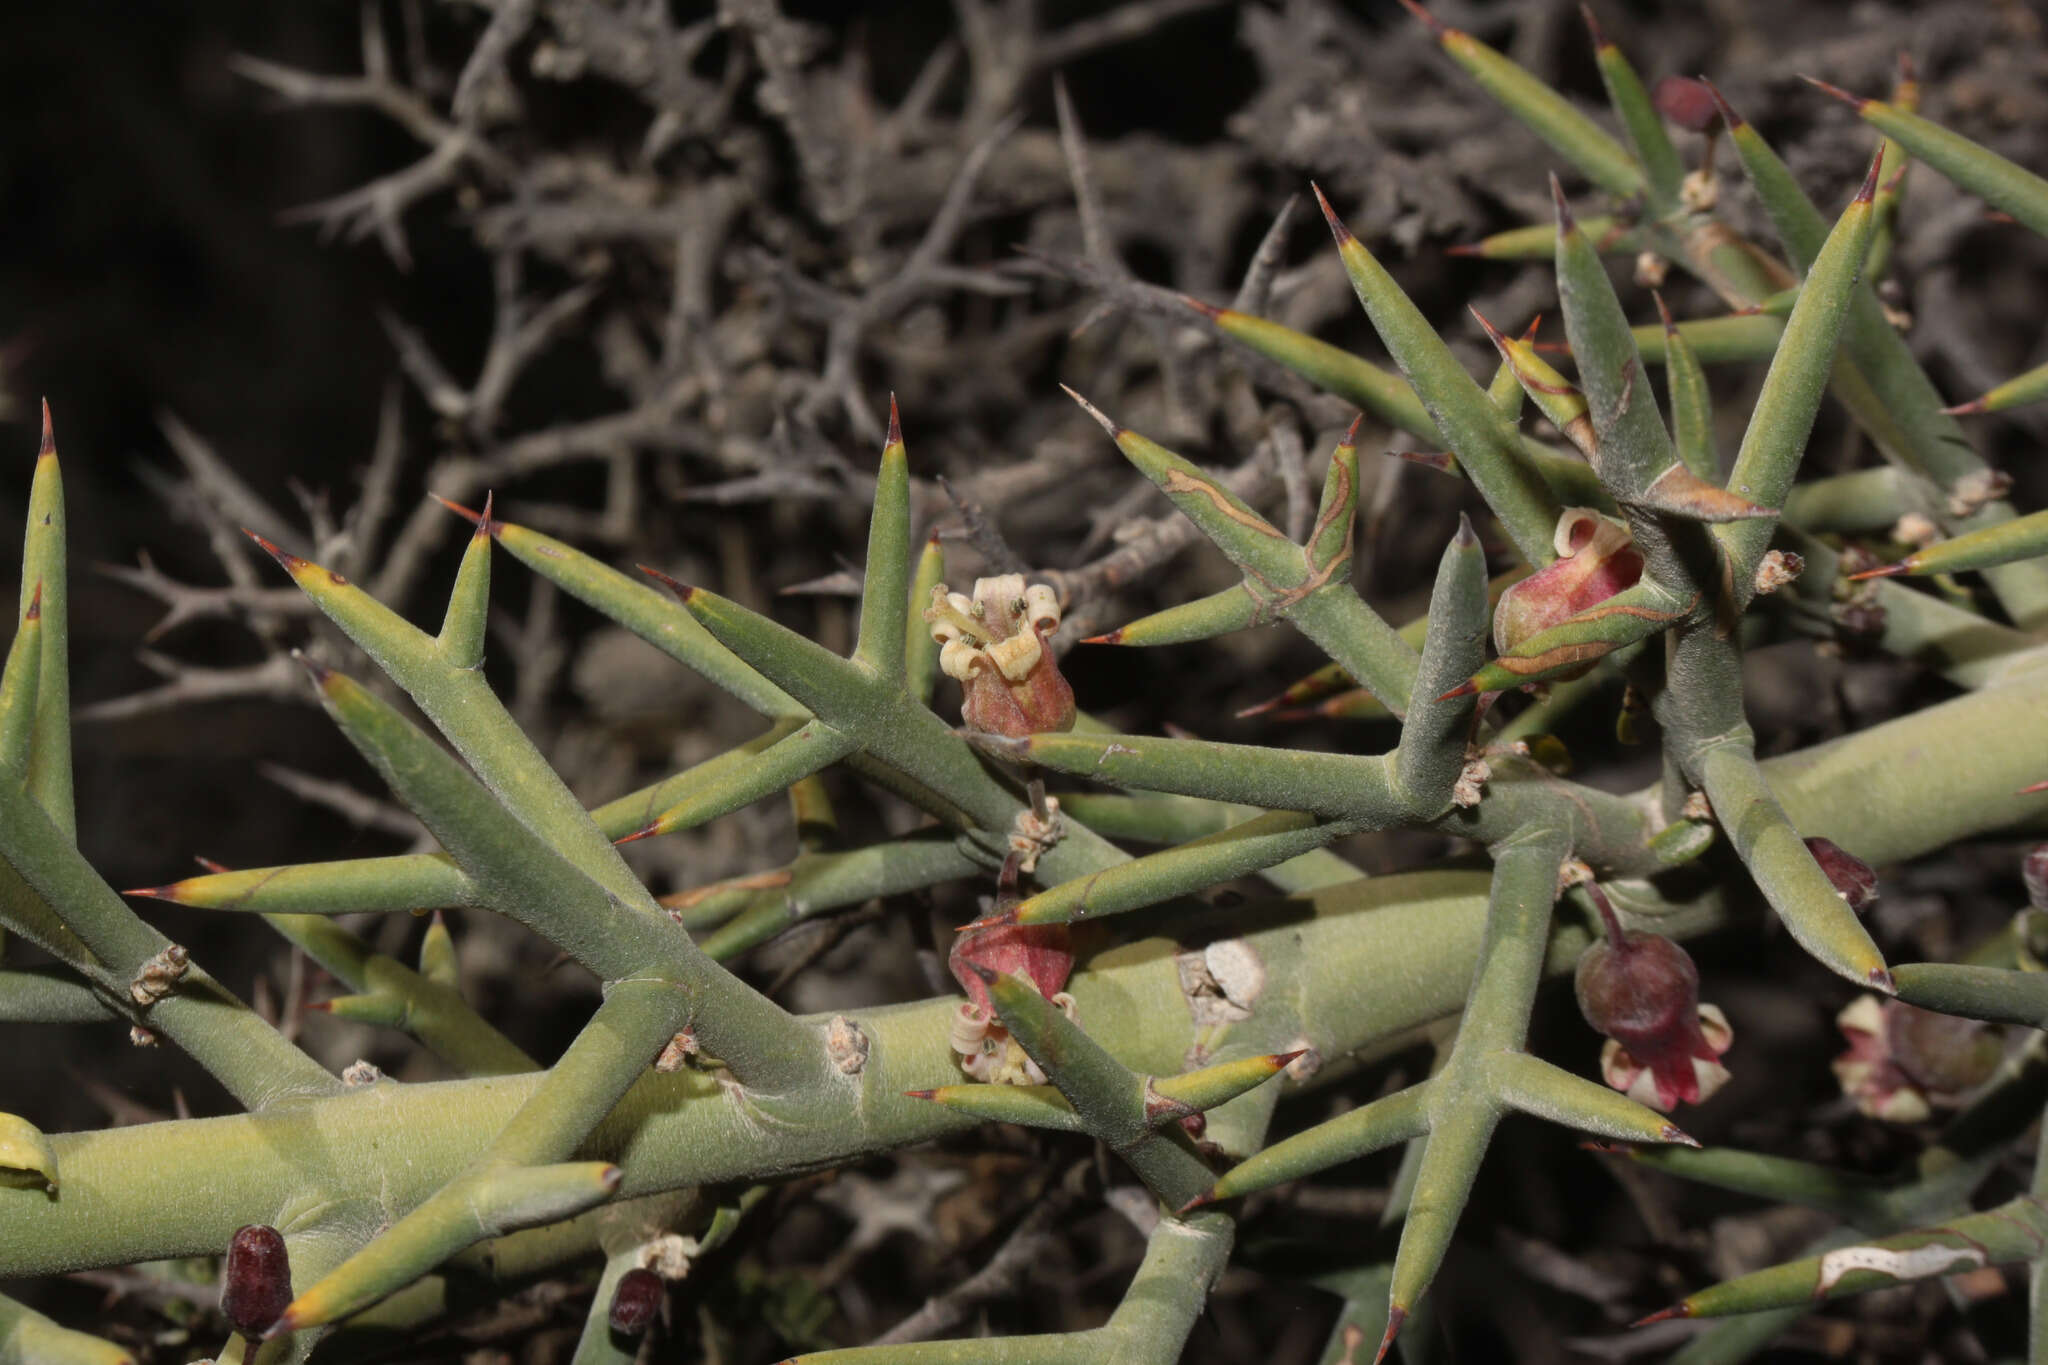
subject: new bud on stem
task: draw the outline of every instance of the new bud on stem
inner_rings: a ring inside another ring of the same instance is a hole
[[[1680,1102],[1695,1103],[1710,1097],[1731,1075],[1718,1061],[1732,1043],[1732,1032],[1719,1008],[1698,1002],[1698,970],[1686,950],[1662,935],[1629,932],[1621,926],[1603,890],[1590,882],[1585,889],[1600,911],[1607,937],[1588,948],[1579,961],[1575,981],[1578,1003],[1588,1023],[1609,1039],[1600,1057],[1604,1080],[1640,1103],[1668,1112]]]
[[[1878,900],[1878,881],[1875,870],[1825,837],[1810,837],[1803,842],[1836,891],[1855,913],[1861,914]]]
[[[222,1277],[221,1309],[235,1331],[252,1341],[260,1337],[281,1317],[293,1298],[288,1253],[284,1240],[276,1228],[265,1225],[246,1225],[235,1233],[228,1251]]]
[[[1052,589],[1042,584],[1026,587],[1021,573],[977,579],[972,597],[936,585],[924,616],[941,648],[940,669],[963,686],[962,721],[969,729],[1016,738],[1040,732],[1071,730],[1077,708],[1072,690],[1062,675],[1046,637],[1059,625],[1060,611]]]

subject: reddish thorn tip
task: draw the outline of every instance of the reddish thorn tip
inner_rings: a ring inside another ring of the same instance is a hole
[[[1917,70],[1915,61],[1910,52],[1902,49],[1897,55],[1897,66],[1898,78],[1901,83],[1912,83],[1917,81]]]
[[[1212,321],[1221,317],[1227,310],[1190,295],[1182,293],[1177,296],[1185,305]]]
[[[935,1098],[936,1091],[932,1089],[924,1089],[920,1090],[911,1090],[903,1092],[905,1097],[928,1101]]]
[[[24,622],[39,621],[41,614],[41,606],[43,591],[43,583],[40,579],[34,588],[30,602],[24,616]]]
[[[1530,321],[1521,339],[1525,343],[1533,343],[1544,317],[1544,313],[1538,312]]]
[[[124,896],[170,900],[174,899],[172,892],[178,883],[170,883],[157,886],[123,890],[117,894]]]
[[[1588,4],[1581,4],[1580,11],[1584,23],[1597,50],[1613,46],[1606,37],[1598,22],[1592,7]]]
[[[901,427],[896,396],[892,391],[890,396],[888,429],[885,439],[885,449],[902,445]]]
[[[1724,124],[1731,132],[1745,126],[1745,122],[1729,103],[1713,82],[1703,75],[1697,78],[1709,91],[1721,113]]]
[[[303,667],[314,684],[319,687],[323,687],[333,675],[333,670],[300,650],[294,649],[290,656]]]
[[[1662,324],[1667,336],[1676,332],[1676,325],[1673,317],[1660,291],[1653,290],[1653,298],[1659,311]]]
[[[56,451],[52,421],[48,401],[45,397],[41,402],[42,429],[38,458],[54,456]]]
[[[1244,708],[1234,713],[1235,718],[1243,719],[1265,714],[1275,710],[1284,704],[1284,698],[1275,697]]]
[[[221,874],[233,871],[228,865],[208,858],[196,856],[193,860],[210,874]]]
[[[1978,398],[1963,403],[1941,409],[1943,415],[1972,415],[1982,413],[1988,409],[1984,398]]]
[[[332,1001],[309,1002],[305,1007],[305,1013],[332,1013]]]
[[[1897,988],[1891,972],[1886,967],[1873,967],[1866,973],[1866,980],[1871,987],[1887,995],[1897,995]]]
[[[1483,257],[1485,253],[1485,247],[1483,243],[1464,243],[1447,246],[1443,250],[1444,255],[1459,257]]]
[[[1311,186],[1332,233],[1340,247],[1356,240],[1352,233],[1335,212],[1318,184],[1311,182]]]
[[[658,832],[658,821],[657,821],[613,841],[615,846],[631,843],[652,836]]]
[[[1479,539],[1468,515],[1461,511],[1458,528],[1454,534],[1452,543],[1462,549],[1470,549],[1479,545]]]
[[[1213,1189],[1191,1199],[1181,1206],[1176,1213],[1183,1216],[1195,1210],[1209,1205],[1217,1201],[1217,1192]]]
[[[1286,1052],[1271,1054],[1268,1060],[1275,1071],[1280,1071],[1310,1050],[1305,1048]]]
[[[1884,145],[1881,140],[1869,167],[1864,181],[1852,202],[1860,204],[1869,204],[1874,202],[1884,155]]]
[[[1374,1365],[1381,1365],[1406,1319],[1408,1312],[1407,1307],[1393,1303],[1389,1308],[1387,1328],[1374,1358]]]
[[[476,537],[481,538],[489,537],[495,529],[495,523],[492,515],[494,507],[494,491],[487,490],[486,500],[476,527]]]
[[[659,570],[644,564],[635,566],[643,573],[659,581],[673,592],[682,603],[688,604],[697,589],[689,585],[684,584]]]
[[[1850,581],[1856,581],[1905,575],[1910,571],[1911,557],[1906,560],[1849,575]]]
[[[1001,913],[985,917],[956,927],[955,932],[963,933],[994,928],[1008,927],[1020,923],[1013,911],[1006,911]]]
[[[1355,450],[1357,443],[1357,436],[1365,415],[1361,412],[1354,416],[1338,446],[1339,451],[1348,448]]]
[[[1442,39],[1449,31],[1446,26],[1415,0],[1399,0],[1405,9],[1428,28],[1435,37]]]
[[[1873,101],[1850,93],[1832,84],[1814,77],[1802,75],[1801,78],[1822,91],[1850,105],[1860,111]]]
[[[429,492],[428,496],[445,508],[477,526],[483,525],[489,507],[484,514],[435,493]]]
[[[1629,1325],[1633,1328],[1639,1328],[1659,1322],[1677,1318],[1689,1318],[1693,1313],[1688,1303],[1681,1302],[1646,1316]]]
[[[1558,219],[1558,231],[1563,234],[1568,234],[1576,230],[1576,225],[1560,181],[1553,171],[1549,177]]]
[[[1087,644],[1115,645],[1121,643],[1124,633],[1122,627],[1096,636],[1082,638],[1078,643]]]
[[[1660,1139],[1665,1142],[1683,1145],[1696,1149],[1701,1148],[1702,1144],[1675,1125],[1665,1123],[1660,1130]]]
[[[2048,780],[2034,783],[2020,789],[2016,794],[2023,795],[2048,792]]]
[[[1468,304],[1468,309],[1497,348],[1504,347],[1507,343],[1507,339],[1483,314],[1475,305]]]
[[[1441,702],[1476,693],[1479,689],[1472,680],[1467,681],[1437,697],[1436,701]]]
[[[243,527],[243,532],[274,558],[289,573],[295,572],[297,568],[304,565],[306,561],[283,550],[273,542],[249,529]]]

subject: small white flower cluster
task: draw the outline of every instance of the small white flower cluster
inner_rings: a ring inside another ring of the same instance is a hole
[[[963,1002],[954,1015],[949,1040],[964,1072],[978,1082],[998,1084],[1046,1085],[1047,1077],[1000,1021],[971,1002]],[[1048,997],[1070,1020],[1077,1021],[1077,1007],[1073,996],[1063,991]]]
[[[932,638],[941,644],[940,667],[945,674],[965,683],[984,661],[1009,682],[1022,682],[1039,662],[1043,652],[1041,636],[1056,629],[1061,617],[1055,592],[1044,583],[1026,587],[1021,573],[977,579],[972,596],[956,592],[945,593],[942,600],[952,610],[933,620]]]

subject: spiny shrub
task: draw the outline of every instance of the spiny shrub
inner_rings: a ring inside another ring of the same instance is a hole
[[[317,609],[416,705],[425,725],[329,663],[304,659],[321,706],[439,843],[435,852],[209,873],[128,894],[262,920],[348,985],[332,1014],[404,1029],[466,1078],[403,1086],[365,1067],[331,1075],[139,916],[77,853],[70,765],[64,503],[48,420],[31,496],[18,624],[0,683],[0,923],[56,961],[0,974],[11,1019],[118,1021],[197,1060],[247,1113],[47,1137],[22,1117],[0,1127],[0,1274],[23,1276],[225,1253],[226,1358],[281,1360],[423,1334],[459,1304],[552,1270],[601,1265],[576,1360],[623,1361],[662,1332],[663,1285],[725,1244],[771,1185],[989,1122],[1095,1138],[1136,1178],[1147,1253],[1107,1321],[1065,1334],[822,1349],[803,1361],[1174,1361],[1232,1255],[1245,1197],[1401,1146],[1383,1241],[1364,1229],[1319,1274],[1345,1300],[1327,1358],[1434,1337],[1417,1320],[1502,1119],[1519,1113],[1566,1126],[1648,1168],[1840,1219],[1810,1255],[1697,1291],[1648,1318],[1723,1318],[1679,1358],[1737,1360],[1825,1298],[2040,1257],[2048,1229],[2042,1186],[1972,1211],[2048,1098],[2039,1046],[1997,1047],[1974,1022],[2048,1024],[2039,906],[1960,962],[1889,962],[1859,915],[1872,871],[2038,818],[2048,753],[2041,631],[2048,618],[2048,514],[2017,517],[1866,283],[1888,243],[1908,158],[1919,158],[2037,231],[2048,231],[2048,184],[1912,113],[1913,95],[1850,102],[1884,135],[1859,189],[1831,220],[1711,86],[1649,93],[1614,45],[1595,39],[1623,141],[1496,52],[1417,10],[1446,54],[1607,198],[1604,212],[1578,218],[1556,180],[1553,221],[1477,245],[1477,256],[1551,262],[1565,343],[1548,346],[1483,323],[1501,358],[1487,384],[1472,376],[1319,190],[1338,256],[1398,373],[1251,314],[1187,299],[1188,316],[1424,442],[1426,463],[1473,486],[1490,519],[1449,538],[1424,616],[1392,623],[1351,585],[1361,472],[1354,434],[1330,452],[1320,503],[1292,537],[1222,479],[1075,397],[1117,450],[1236,566],[1238,582],[1097,636],[1097,647],[1156,648],[1284,622],[1329,658],[1279,702],[1386,722],[1387,752],[1327,752],[1111,731],[1061,673],[1059,592],[1033,575],[988,575],[959,592],[913,517],[911,458],[893,404],[877,470],[855,645],[844,657],[705,587],[620,572],[540,530],[451,504],[473,527],[438,632],[420,630],[341,574],[251,533]],[[758,711],[767,728],[718,757],[586,810],[484,681],[491,580],[505,555]],[[1749,1055],[1680,940],[1718,929],[1789,953],[1746,908],[1760,896],[1800,950],[1872,997],[1845,1016],[1844,1084],[1868,1111],[1906,1120],[1969,1101],[1894,1179],[1693,1142],[1667,1112],[1769,1057]],[[852,904],[950,882],[989,893],[950,955],[961,996],[798,1017],[723,965],[794,922]],[[543,1068],[464,1001],[448,926],[436,915],[414,968],[373,951],[333,916],[452,908],[514,919],[603,982],[603,1000],[558,1060]],[[1856,639],[1952,683],[1952,697],[1819,747],[1763,759],[1745,707],[1744,653],[1784,636]],[[924,813],[914,833],[852,849],[810,836],[796,859],[712,889],[658,899],[618,853],[787,791],[806,830],[830,827],[820,774],[836,765]],[[1437,1052],[1427,1077],[1274,1142],[1267,1138],[1284,1091],[1326,1081],[1429,1028]],[[1623,795],[1567,774],[1554,729],[1621,692],[1620,740],[1659,756],[1660,780]],[[1684,166],[1665,117],[1732,149],[1777,232],[1781,259],[1715,217],[1716,181]],[[1724,298],[1726,316],[1635,324],[1604,259],[1623,254],[1647,280],[1686,270]],[[1331,848],[1347,835],[1429,830],[1485,855],[1370,879]],[[1608,1045],[1546,1061],[1526,1046],[1543,978],[1576,969],[1581,1010]],[[1832,394],[1885,456],[1883,469],[1797,481],[1815,415]],[[11,1303],[0,1307],[9,1359],[105,1361],[124,1353]],[[1730,465],[1716,442],[1705,363],[1767,367]],[[1928,542],[1895,564],[1871,552],[1906,523]],[[1270,899],[1210,897],[1217,886],[1255,873]],[[2026,379],[1960,410],[1989,412],[2041,387]],[[1933,594],[1905,579],[1975,573]]]

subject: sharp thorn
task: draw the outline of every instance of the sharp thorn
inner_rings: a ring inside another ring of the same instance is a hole
[[[1071,387],[1063,383],[1059,386],[1090,416],[1098,423],[1113,440],[1119,437],[1123,430],[1120,426]]]
[[[305,669],[310,679],[316,687],[323,687],[334,671],[302,650],[292,649],[291,658]]]
[[[663,584],[682,602],[687,605],[697,588],[684,584],[659,570],[644,564],[635,566],[642,572]]]
[[[1486,254],[1484,244],[1474,243],[1452,244],[1442,249],[1443,253],[1448,256],[1461,257],[1482,257]]]
[[[194,855],[194,861],[210,874],[223,874],[233,870],[226,864],[210,859]]]
[[[902,436],[896,396],[892,390],[890,395],[888,428],[885,438],[885,449],[896,447],[902,445]]]
[[[428,496],[448,510],[460,516],[474,525],[481,526],[485,519],[485,513],[481,513],[476,510],[455,502],[436,493],[429,492]]]
[[[1099,635],[1084,638],[1077,643],[1092,644],[1115,645],[1121,643],[1123,635],[1123,628],[1118,628],[1109,632]]]
[[[1871,100],[1850,93],[1830,83],[1811,76],[1801,75],[1801,79],[1828,94],[1848,104],[1860,112]]]
[[[658,832],[658,820],[613,841],[615,846],[631,843],[652,836]]]
[[[1440,39],[1449,31],[1445,25],[1415,0],[1399,0],[1407,11],[1426,26],[1434,36]]]
[[[1896,996],[1897,989],[1893,976],[1887,968],[1881,966],[1870,968],[1865,978],[1872,988],[1889,996]]]
[[[1436,701],[1441,702],[1476,693],[1479,689],[1471,679],[1437,697]]]
[[[1868,579],[1901,576],[1911,572],[1911,556],[1907,559],[1891,564],[1849,575],[1850,581],[1859,581]]]
[[[1352,233],[1335,212],[1318,184],[1311,182],[1312,189],[1329,226],[1341,249],[1342,245],[1356,240]]]
[[[1697,78],[1708,90],[1713,97],[1721,113],[1724,125],[1731,133],[1745,126],[1742,118],[1731,106],[1715,84],[1703,75]]]
[[[1190,295],[1183,293],[1177,295],[1181,302],[1211,321],[1218,320],[1226,310]]]
[[[1560,181],[1554,171],[1549,178],[1558,220],[1558,229],[1561,234],[1568,234],[1577,228]]]
[[[905,1097],[929,1101],[935,1098],[936,1090],[932,1089],[924,1089],[920,1090],[911,1090],[903,1092]]]
[[[1610,45],[1601,28],[1590,4],[1581,3],[1580,12],[1584,23],[1597,50]]]
[[[295,572],[298,567],[304,565],[306,561],[285,551],[273,542],[249,529],[243,527],[243,533],[248,536],[275,559],[288,573]]]
[[[1387,1326],[1384,1336],[1374,1357],[1373,1365],[1381,1365],[1406,1319],[1408,1311],[1405,1306],[1398,1304],[1391,1304],[1389,1308]]]
[[[1690,1306],[1684,1301],[1646,1316],[1630,1324],[1630,1328],[1638,1328],[1659,1322],[1679,1318],[1689,1318],[1692,1314]]]
[[[1984,399],[1978,398],[1964,403],[1941,409],[1943,415],[1971,415],[1981,413],[1987,409]]]
[[[1217,1198],[1214,1188],[1196,1196],[1185,1203],[1175,1212],[1182,1217],[1197,1209],[1216,1202]]]
[[[1478,546],[1479,540],[1468,514],[1460,512],[1458,529],[1454,534],[1452,543],[1462,549],[1468,549]]]
[[[55,456],[56,452],[53,427],[48,400],[44,397],[41,401],[42,427],[38,458]]]
[[[2020,795],[2037,794],[2048,790],[2048,780],[2034,783],[2020,789],[2016,794]]]
[[[1361,412],[1356,414],[1339,443],[1338,449],[1356,448],[1358,433],[1365,415]]]
[[[1666,1123],[1660,1131],[1660,1139],[1665,1142],[1687,1146],[1698,1150],[1703,1146],[1699,1141],[1674,1125]]]
[[[156,886],[121,890],[118,895],[166,900],[173,900],[172,890],[179,884],[174,882]]]
[[[1880,141],[1871,162],[1864,181],[1851,203],[1868,204],[1874,202],[1884,155],[1884,143]]]
[[[1669,336],[1676,333],[1676,324],[1670,311],[1660,291],[1652,290],[1653,298],[1658,309],[1665,333]]]

